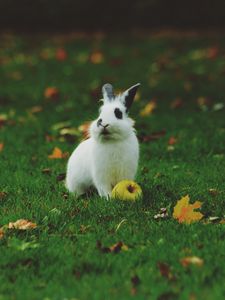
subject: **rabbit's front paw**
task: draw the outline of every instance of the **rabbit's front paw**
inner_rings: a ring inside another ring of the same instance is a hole
[[[106,187],[98,187],[97,190],[100,197],[104,197],[107,198],[108,201],[111,196],[111,188],[104,186]]]

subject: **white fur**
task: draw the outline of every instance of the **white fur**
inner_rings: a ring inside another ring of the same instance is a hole
[[[110,197],[113,187],[122,180],[127,179],[133,180],[138,166],[139,152],[139,147],[137,138],[133,126],[134,122],[127,116],[126,109],[124,105],[124,95],[122,94],[114,99],[113,101],[107,101],[106,95],[104,96],[105,100],[103,105],[100,110],[100,114],[97,120],[93,121],[90,127],[90,138],[82,142],[74,151],[68,161],[66,181],[66,186],[70,192],[74,192],[78,196],[84,193],[92,186],[96,188],[100,197]],[[104,125],[108,124],[107,130],[109,134],[103,135],[103,127],[97,125],[98,119],[102,119],[102,124]],[[119,108],[123,114],[123,119],[117,119],[114,113],[115,108]]]

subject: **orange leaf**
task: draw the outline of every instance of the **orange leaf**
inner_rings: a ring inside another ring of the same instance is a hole
[[[37,226],[37,224],[24,219],[20,219],[15,222],[11,222],[8,224],[8,228],[11,229],[27,230],[36,228]]]
[[[149,102],[144,108],[144,109],[141,110],[140,113],[141,116],[147,116],[151,114],[152,114],[152,113],[155,109],[157,106],[156,101],[153,100]]]
[[[48,158],[51,159],[60,159],[68,157],[68,153],[66,152],[67,153],[63,153],[61,149],[57,147],[55,147],[52,153],[53,154],[48,155]]]
[[[102,52],[100,51],[96,51],[94,52],[90,55],[90,59],[91,63],[95,64],[99,64],[103,62],[104,61],[104,57]]]
[[[190,197],[187,195],[184,197],[183,197],[179,200],[174,208],[173,214],[173,218],[177,219],[179,223],[184,223],[189,224],[196,221],[199,221],[203,216],[204,215],[199,212],[195,212],[194,209],[200,208],[202,204],[200,201],[196,201],[195,203],[191,204],[189,204]]]
[[[44,92],[44,95],[46,99],[51,99],[55,100],[57,99],[59,95],[59,91],[58,88],[54,87],[47,87]]]
[[[173,136],[172,136],[169,138],[168,145],[173,145],[177,143],[177,138],[176,138]]]
[[[196,256],[191,256],[193,257],[186,257],[181,259],[180,261],[183,267],[186,267],[190,265],[190,264],[195,265],[200,267],[202,266],[204,262],[203,259],[200,258]]]
[[[0,143],[0,153],[2,151],[4,147],[4,143]]]
[[[56,51],[56,52],[55,56],[58,61],[62,61],[66,60],[68,55],[67,54],[67,53],[64,48],[58,48]]]

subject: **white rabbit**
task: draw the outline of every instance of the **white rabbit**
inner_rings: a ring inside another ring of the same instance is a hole
[[[131,106],[138,88],[140,84],[136,84],[118,96],[114,96],[112,84],[105,84],[102,89],[104,99],[103,104],[100,109],[100,115],[91,125],[89,130],[90,138],[80,143],[74,151],[69,159],[67,167],[66,186],[70,192],[74,192],[78,196],[86,192],[92,185],[96,188],[100,197],[110,197],[113,187],[119,182],[125,179],[133,180],[138,166],[139,152],[139,144],[133,127],[134,121],[128,117],[128,112]]]

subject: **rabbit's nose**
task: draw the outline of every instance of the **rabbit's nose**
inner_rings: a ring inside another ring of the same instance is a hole
[[[98,128],[101,124],[102,122],[102,119],[98,119],[97,124]]]

